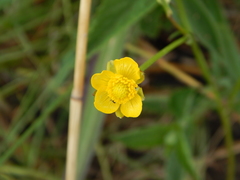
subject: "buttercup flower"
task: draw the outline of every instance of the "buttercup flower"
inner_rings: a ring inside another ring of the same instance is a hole
[[[118,59],[108,62],[107,66],[107,70],[103,70],[101,73],[97,73],[93,75],[91,79],[91,83],[94,89],[96,89],[94,105],[96,109],[104,113],[108,114],[115,113],[117,117],[121,118],[125,116],[128,117],[138,117],[142,110],[142,102],[144,99],[142,88],[138,86],[144,79],[144,74],[140,70],[137,63],[132,59],[128,57]]]

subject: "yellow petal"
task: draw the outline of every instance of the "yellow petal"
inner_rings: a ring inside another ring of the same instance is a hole
[[[114,64],[116,71],[117,74],[120,74],[130,79],[134,79],[132,80],[136,81],[140,79],[140,70],[137,63],[132,59],[128,57],[124,57],[126,58],[122,58],[120,59],[114,60]]]
[[[97,73],[93,75],[91,79],[91,83],[94,89],[95,88],[97,90],[101,88],[102,88],[106,89],[107,87],[108,82],[110,79],[110,78],[114,76],[114,73],[110,72],[112,71],[107,71],[105,70],[100,73]]]
[[[121,119],[122,118],[125,116],[121,113],[120,108],[118,108],[118,109],[115,113],[116,116]]]
[[[108,96],[107,92],[102,90],[98,90],[96,93],[95,98],[94,105],[96,108],[98,110],[104,113],[109,114],[113,113],[114,112],[119,108],[119,104],[115,103],[112,101],[111,100]]]
[[[142,110],[142,100],[141,98],[137,93],[136,96],[132,99],[124,104],[121,105],[120,108],[121,111],[124,116],[129,117],[138,117],[140,114]]]

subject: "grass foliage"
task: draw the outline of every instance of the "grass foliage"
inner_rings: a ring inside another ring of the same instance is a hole
[[[88,168],[95,170],[90,165],[94,156],[94,152],[100,150],[97,156],[101,171],[97,174],[103,174],[99,179],[111,180],[117,177],[121,179],[154,179],[181,180],[189,176],[194,180],[205,179],[206,164],[202,161],[206,156],[206,150],[211,145],[207,140],[206,115],[210,112],[216,112],[216,104],[198,90],[185,86],[177,86],[173,88],[167,82],[161,87],[143,84],[143,88],[146,92],[146,99],[144,103],[142,115],[137,119],[125,119],[119,120],[112,116],[107,116],[97,111],[93,105],[93,90],[89,83],[91,75],[104,69],[107,61],[131,55],[137,61],[145,58],[139,53],[133,52],[127,48],[126,43],[141,47],[139,40],[145,37],[161,47],[165,46],[157,39],[163,31],[170,37],[172,32],[177,32],[165,17],[164,11],[156,1],[146,0],[131,1],[127,0],[93,0],[91,20],[89,33],[88,54],[85,89],[83,122],[79,147],[78,170],[79,179],[92,178]],[[52,180],[61,179],[64,175],[65,163],[69,100],[72,84],[78,9],[79,1],[73,0],[1,0],[0,5],[0,158],[0,179],[13,180],[17,179],[46,180]],[[182,0],[187,14],[187,24],[181,17],[181,10],[174,0],[171,4],[174,17],[183,27],[188,28],[202,46],[206,48],[211,75],[229,114],[240,114],[239,104],[240,74],[239,51],[222,8],[216,0],[207,1],[191,0]],[[142,152],[140,159],[135,159],[128,156],[126,151]],[[164,175],[156,173],[149,164],[154,165],[164,170]],[[124,167],[122,172],[113,168],[119,164]],[[210,89],[209,85],[204,82],[204,90]],[[146,70],[146,79],[151,79]],[[141,51],[150,51],[147,47]],[[133,178],[132,172],[137,172]],[[159,166],[160,161],[163,165]]]

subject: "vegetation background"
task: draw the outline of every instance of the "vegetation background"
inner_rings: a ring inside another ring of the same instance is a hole
[[[193,179],[221,180],[225,179],[228,153],[224,144],[224,132],[217,106],[212,97],[211,87],[205,78],[201,68],[196,61],[193,52],[187,43],[178,47],[145,71],[146,80],[141,85],[146,95],[141,116],[135,119],[127,118],[119,119],[112,115],[105,115],[97,111],[93,105],[93,88],[89,85],[89,80],[93,73],[102,71],[105,67],[107,61],[127,56],[131,57],[141,64],[181,35],[165,15],[164,8],[154,0],[93,0],[89,37],[85,87],[84,110],[79,156],[78,178],[90,180],[158,180],[165,179],[170,180]],[[69,100],[72,82],[79,0],[0,0],[0,180],[52,180],[63,179],[65,169]],[[184,26],[181,18],[183,13],[187,13],[187,19],[192,33],[200,44],[210,69],[211,78],[215,84],[232,129],[231,133],[234,141],[232,146],[236,162],[236,168],[235,179],[240,179],[239,159],[240,147],[240,111],[239,104],[240,74],[239,49],[238,45],[240,36],[239,25],[239,15],[240,2],[236,0],[190,0],[182,0],[183,12],[179,5],[180,0],[170,2],[174,19]]]

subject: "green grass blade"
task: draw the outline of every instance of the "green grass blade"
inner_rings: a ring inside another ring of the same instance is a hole
[[[101,127],[103,122],[104,114],[96,110],[93,104],[94,100],[94,98],[92,94],[94,91],[90,84],[88,87],[88,92],[84,108],[83,121],[81,132],[79,151],[78,166],[78,173],[79,179],[83,179],[86,173],[87,165],[89,162],[93,152],[94,146],[95,143],[99,136]],[[100,57],[97,62],[94,72],[100,72],[105,69],[108,61],[116,58],[120,58],[123,50],[125,39],[125,31],[115,37],[112,37],[102,50],[101,56]]]
[[[0,170],[0,174],[7,174],[15,176],[25,177],[25,179],[28,178],[32,178],[30,179],[34,178],[35,180],[35,178],[47,180],[59,180],[59,178],[52,176],[54,175],[49,174],[45,174],[38,171],[32,169],[28,169],[15,166],[5,165],[3,166],[1,166]],[[0,179],[2,180],[1,177]]]
[[[135,23],[147,13],[153,9],[157,4],[155,1],[143,0],[139,1],[119,0],[104,0],[101,4],[96,13],[92,18],[92,22],[90,28],[89,41],[89,45],[88,47],[90,54],[96,51],[102,44],[107,42],[111,36],[122,31],[131,25]]]
[[[40,151],[41,151],[41,146],[44,136],[45,128],[43,127],[38,127],[35,131],[33,135],[32,140],[27,153],[27,161],[26,163],[28,167],[34,167],[34,166],[36,163],[38,159]]]
[[[61,103],[68,97],[69,97],[71,88],[68,88],[68,89],[63,95],[58,97],[58,98],[51,101],[48,106],[39,118],[37,118],[34,122],[18,139],[9,149],[5,149],[5,152],[1,155],[0,160],[0,165],[2,165],[14,152],[34,131],[40,126],[41,126],[44,121],[45,120],[46,120],[50,113],[54,111],[59,105]]]
[[[190,1],[186,0],[183,0],[184,5],[187,12],[187,17],[191,25],[193,33],[197,36],[199,41],[210,50],[210,53],[212,58],[213,66],[216,66],[214,70],[219,71],[220,68],[223,70],[222,74],[218,73],[217,75],[226,77],[226,73],[228,74],[232,81],[236,82],[240,74],[239,51],[238,53],[237,45],[231,32],[226,20],[223,15],[222,10],[219,4],[216,0],[208,1],[204,1],[194,0]],[[178,12],[177,9],[179,7],[176,7],[175,12]],[[182,13],[179,12],[176,16]]]
[[[73,63],[69,63],[69,59],[73,61],[74,57],[71,51],[67,51],[63,58],[63,63],[62,67],[58,73],[50,80],[49,81],[48,85],[38,97],[29,109],[21,116],[16,121],[18,122],[12,127],[11,128],[10,132],[8,135],[5,140],[8,143],[13,142],[19,132],[24,128],[26,124],[30,122],[32,118],[34,118],[35,113],[39,110],[39,107],[41,103],[46,102],[47,99],[52,96],[52,93],[56,94],[55,93],[56,89],[60,86],[61,86],[63,82],[69,74],[69,72],[73,67]]]

